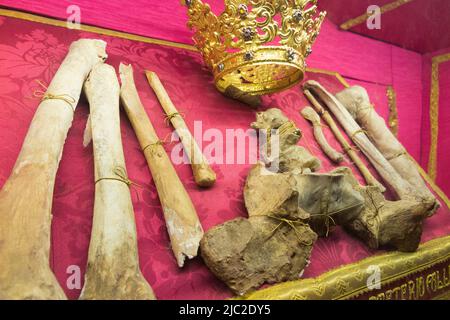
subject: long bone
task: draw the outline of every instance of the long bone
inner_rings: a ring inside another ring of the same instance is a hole
[[[117,299],[124,300],[147,299],[155,299],[152,289],[143,276],[140,270],[137,248],[137,239],[134,213],[129,189],[131,182],[127,177],[120,130],[119,101],[120,89],[114,68],[106,64],[95,66],[85,84],[85,92],[90,105],[90,128],[92,132],[95,172],[95,191],[94,214],[87,268],[84,286],[79,299]]]
[[[320,98],[342,126],[348,135],[369,160],[383,179],[395,192],[400,199],[404,199],[410,197],[414,194],[414,190],[408,182],[404,180],[373,144],[362,129],[353,118],[346,108],[331,94],[316,81],[311,80],[304,83],[304,89],[308,90],[313,93],[316,97]]]
[[[52,214],[52,201],[55,179],[65,140],[73,119],[75,109],[79,99],[83,84],[93,66],[104,61],[106,57],[104,41],[83,39],[71,44],[69,51],[44,94],[32,121],[11,174],[0,192],[0,299],[67,299],[49,266],[50,233]]]

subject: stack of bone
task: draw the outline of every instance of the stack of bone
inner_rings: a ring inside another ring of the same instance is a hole
[[[389,246],[407,252],[416,250],[420,241],[423,220],[435,212],[440,205],[420,176],[413,161],[373,108],[366,91],[360,87],[349,88],[333,96],[318,83],[311,80],[305,84],[305,94],[314,106],[303,109],[301,114],[313,124],[315,137],[327,156],[335,163],[343,161],[343,155],[332,148],[322,134],[321,115],[369,185],[361,187],[349,168],[341,167],[327,173],[317,173],[322,163],[298,144],[303,134],[279,109],[274,108],[258,113],[252,127],[265,134],[261,160],[249,171],[244,190],[244,198],[249,218],[237,218],[212,228],[203,237],[203,230],[194,207],[141,104],[134,82],[131,66],[120,65],[122,89],[119,84],[114,68],[106,64],[105,42],[83,39],[73,43],[67,56],[53,79],[36,112],[11,175],[0,192],[0,299],[65,299],[64,293],[49,267],[49,257],[52,198],[55,179],[64,144],[83,85],[90,105],[91,113],[85,136],[87,141],[93,140],[95,172],[95,194],[94,217],[85,282],[81,299],[155,299],[153,291],[140,271],[133,209],[129,188],[133,183],[127,176],[120,132],[119,98],[134,128],[151,171],[162,203],[173,250],[179,266],[183,266],[185,259],[196,257],[198,245],[206,265],[237,294],[243,294],[264,284],[297,279],[308,264],[312,248],[317,238],[327,236],[337,224],[363,240],[371,248]],[[215,181],[215,174],[209,167],[189,132],[185,132],[181,139],[191,158],[201,160],[192,164],[197,185],[210,187]],[[347,134],[375,167],[387,186],[398,197],[396,201],[387,201],[383,195],[385,188],[375,179],[343,136],[326,109],[332,112]],[[148,73],[150,82],[174,127],[184,129],[186,125],[168,97],[155,73]]]
[[[245,204],[249,215],[248,219],[240,218],[226,222],[209,230],[201,241],[201,254],[207,265],[215,275],[225,282],[235,293],[242,294],[257,288],[264,283],[273,283],[297,279],[309,262],[312,247],[318,236],[326,236],[332,229],[334,225],[346,225],[358,217],[364,206],[365,199],[361,193],[353,187],[345,172],[315,173],[321,166],[321,162],[302,147],[297,145],[303,133],[278,109],[274,108],[257,114],[257,119],[251,127],[267,133],[266,137],[268,142],[262,156],[263,161],[256,164],[251,170],[247,178],[244,190]]]
[[[410,155],[388,128],[383,118],[378,115],[370,101],[367,91],[359,86],[350,87],[338,93],[334,96],[316,81],[307,81],[304,86],[305,93],[312,105],[318,108],[318,104],[322,104],[332,113],[359,150],[364,154],[381,176],[388,187],[397,197],[397,201],[389,201],[385,199],[379,188],[370,186],[362,187],[350,176],[355,189],[359,190],[366,200],[365,208],[357,219],[346,225],[346,229],[358,236],[372,248],[388,245],[402,251],[410,252],[416,250],[420,242],[423,220],[432,215],[440,206],[439,202],[427,187]]]
[[[264,284],[297,279],[308,264],[313,245],[318,237],[327,237],[334,226],[339,225],[365,242],[370,248],[389,247],[406,252],[416,251],[420,241],[423,220],[434,213],[439,206],[439,202],[428,189],[411,159],[404,148],[386,126],[384,121],[371,106],[366,90],[358,86],[346,89],[335,97],[329,93],[317,82],[310,81],[305,84],[305,94],[314,107],[307,107],[300,113],[313,124],[314,135],[326,155],[337,164],[343,160],[343,155],[331,147],[322,132],[321,115],[369,185],[361,186],[348,167],[339,167],[328,173],[317,173],[321,162],[302,147],[297,145],[302,136],[301,131],[277,108],[257,113],[256,120],[251,126],[263,133],[264,149],[261,153],[261,161],[252,168],[247,178],[244,190],[244,198],[249,217],[232,220],[210,229],[201,241],[201,254],[208,267],[237,294],[243,294]],[[375,167],[385,183],[399,198],[395,201],[386,200],[383,194],[386,189],[372,174],[360,158],[357,151],[348,142],[327,110],[331,111],[349,136]]]

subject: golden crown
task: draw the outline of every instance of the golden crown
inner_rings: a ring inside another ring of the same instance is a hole
[[[225,0],[225,11],[217,17],[212,11],[209,5],[199,0],[180,0],[188,9],[189,20],[188,25],[195,33],[193,37],[196,46],[201,53],[207,66],[212,70],[216,86],[220,92],[225,92],[226,88],[231,85],[246,93],[256,95],[271,93],[285,89],[297,83],[303,79],[306,67],[305,58],[312,53],[312,47],[327,12],[316,15],[317,9],[317,0]]]

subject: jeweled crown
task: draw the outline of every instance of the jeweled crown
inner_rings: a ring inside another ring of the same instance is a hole
[[[212,12],[209,5],[199,0],[180,0],[188,9],[189,20],[188,25],[195,33],[193,37],[196,46],[203,56],[205,63],[212,71],[216,86],[221,92],[225,92],[228,86],[232,85],[245,93],[257,95],[276,92],[292,86],[303,79],[306,67],[305,58],[312,53],[312,45],[317,37],[326,12],[317,13],[317,0],[225,0],[225,9],[223,13],[217,16]]]

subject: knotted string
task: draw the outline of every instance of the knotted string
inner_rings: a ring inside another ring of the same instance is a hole
[[[50,100],[52,99],[61,100],[67,103],[70,107],[73,113],[74,111],[75,113],[75,109],[73,105],[76,103],[76,99],[67,94],[59,94],[47,93],[48,88],[44,83],[39,80],[34,80],[44,89],[42,90],[36,90],[33,92],[33,96],[37,98],[41,98],[41,101]]]
[[[368,132],[364,129],[360,128],[362,129],[359,129],[352,133],[350,138],[352,139],[350,140],[354,140],[356,135],[362,133],[366,134],[367,136],[368,134]]]
[[[118,166],[114,168],[113,173],[117,176],[115,177],[102,177],[96,180],[95,183],[96,184],[101,181],[104,180],[112,180],[119,181],[124,183],[128,186],[134,186],[138,187],[143,188],[143,186],[129,179],[124,168],[120,166]]]
[[[326,233],[326,237],[328,237],[330,229],[330,221],[332,222],[335,227],[337,225],[334,219],[333,220],[333,216],[344,211],[348,210],[361,205],[360,203],[355,203],[357,204],[350,205],[344,208],[331,212],[327,213],[329,212],[319,214],[315,214],[310,217],[312,218],[317,217],[321,217],[321,216],[325,217],[326,220],[325,223],[327,229]]]
[[[158,146],[162,146],[166,143],[165,142],[161,140],[157,140],[156,142],[151,143],[147,145],[143,148],[142,147],[142,152],[145,152],[146,149],[151,148]]]
[[[367,221],[370,226],[373,226],[373,221],[374,223],[375,218],[379,216],[379,211],[384,205],[382,204],[378,207],[376,204],[374,199],[372,193],[368,192],[367,193],[372,203],[372,205],[375,209],[375,214],[368,217]]]
[[[129,187],[131,188],[132,186],[137,187],[142,189],[145,187],[129,179],[129,177],[127,176],[125,168],[121,167],[122,166],[118,166],[114,168],[113,172],[116,177],[102,177],[96,180],[94,184],[96,184],[101,181],[104,180],[110,180],[119,181],[124,183]],[[139,196],[138,192],[135,190],[138,199],[139,201]]]
[[[278,221],[280,221],[280,223],[272,230],[270,234],[273,235],[278,228],[284,223],[285,223],[293,229],[297,236],[297,237],[303,245],[310,246],[313,244],[312,239],[308,242],[302,240],[301,238],[301,234],[298,230],[296,224],[300,224],[302,226],[308,226],[308,225],[300,221],[285,219],[287,218],[282,218],[277,216],[269,215],[267,216]]]
[[[289,121],[285,123],[278,128],[278,135],[281,136],[292,130],[293,131],[298,130],[298,129],[293,121],[289,120]]]
[[[326,110],[322,108],[323,109],[318,110],[317,112],[321,117],[325,117],[323,116],[329,114],[330,113]]]
[[[174,112],[172,113],[171,113],[167,115],[166,115],[165,119],[165,123],[168,127],[170,122],[173,118],[174,118],[178,116],[181,116],[179,117],[183,118],[185,117],[183,113],[178,112]]]
[[[282,125],[276,129],[276,136],[278,136],[279,139],[284,135],[290,131],[294,132],[295,130],[299,130],[293,121],[289,120]],[[272,130],[275,130],[275,129],[267,128],[269,129],[265,129],[266,137],[266,144],[267,152],[271,152],[272,147],[271,143],[272,135]]]
[[[356,151],[354,152],[359,152],[359,149],[355,146],[350,146],[350,145],[347,147],[343,147],[343,150],[347,152],[351,150]]]
[[[157,141],[149,144],[142,148],[142,152],[146,153],[145,152],[145,150],[149,148],[153,148],[159,146],[164,146],[164,145],[169,143],[168,140],[168,139],[171,134],[170,132],[169,134],[167,134],[163,140],[158,139]]]
[[[407,155],[406,151],[404,150],[402,151],[401,151],[389,157],[386,157],[387,160],[390,161],[401,156],[406,155]]]

